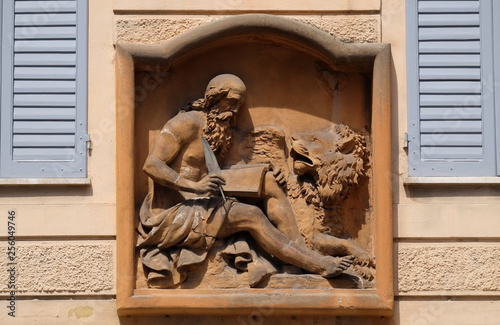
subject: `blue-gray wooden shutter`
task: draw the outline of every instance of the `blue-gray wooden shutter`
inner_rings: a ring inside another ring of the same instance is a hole
[[[0,176],[4,178],[47,177],[86,177],[87,65],[87,0],[43,1],[3,0],[2,16],[1,89],[1,153]]]
[[[407,30],[408,100],[408,134],[409,176],[496,176],[495,119],[493,88],[493,37],[492,4],[491,0],[461,0],[455,1],[407,0]]]

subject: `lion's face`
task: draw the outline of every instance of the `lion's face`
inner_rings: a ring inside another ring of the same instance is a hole
[[[291,146],[290,155],[293,160],[293,170],[298,175],[303,175],[309,173],[313,174],[316,173],[319,167],[324,165],[326,161],[334,159],[334,156],[340,156],[335,144],[339,143],[340,138],[337,133],[333,133],[326,131],[328,132],[298,133],[292,134],[291,138]]]
[[[368,154],[365,143],[364,137],[356,133],[346,125],[339,124],[328,130],[308,133],[298,133],[292,134],[290,138],[291,142],[290,156],[293,162],[293,170],[297,175],[302,176],[309,174],[315,179],[321,200],[325,206],[331,206],[344,199],[352,186],[358,184],[358,178],[365,174]]]

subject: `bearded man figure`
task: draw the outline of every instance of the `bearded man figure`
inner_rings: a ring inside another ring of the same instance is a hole
[[[235,75],[224,74],[215,77],[208,84],[204,98],[196,101],[182,110],[163,127],[147,158],[143,169],[155,184],[147,195],[140,210],[139,238],[137,243],[149,286],[160,288],[173,287],[183,282],[187,276],[187,267],[204,261],[208,252],[217,238],[225,238],[240,232],[247,232],[263,250],[282,261],[328,278],[336,276],[349,267],[353,261],[353,256],[341,257],[324,256],[304,246],[292,215],[286,214],[292,209],[282,208],[277,203],[281,197],[286,198],[279,186],[283,179],[279,172],[268,172],[265,177],[264,196],[267,206],[268,216],[258,207],[242,203],[230,197],[226,202],[217,194],[220,186],[225,185],[225,180],[220,176],[208,174],[202,143],[203,136],[220,160],[229,150],[237,113],[244,101],[247,86]]]

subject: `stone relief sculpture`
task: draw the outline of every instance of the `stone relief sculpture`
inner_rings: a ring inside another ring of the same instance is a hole
[[[364,137],[356,133],[346,125],[340,124],[332,124],[331,128],[310,133],[295,133],[290,136],[288,155],[291,159],[292,170],[290,173],[285,154],[285,131],[272,126],[261,127],[246,134],[241,151],[246,163],[257,163],[268,162],[274,166],[278,166],[286,173],[288,198],[291,202],[300,204],[300,200],[308,206],[307,213],[295,213],[295,219],[298,225],[300,232],[308,246],[325,255],[340,256],[351,255],[355,257],[352,267],[360,275],[369,280],[374,278],[375,259],[367,251],[355,245],[352,240],[339,238],[325,233],[335,233],[335,229],[328,227],[326,219],[334,219],[331,211],[340,206],[347,197],[349,193],[358,183],[361,178],[366,177],[369,166],[369,157]]]
[[[235,139],[234,132],[239,109],[245,103],[246,85],[235,75],[224,74],[215,77],[209,82],[204,97],[184,107],[166,123],[153,145],[144,165],[144,171],[154,182],[140,209],[137,245],[148,287],[155,288],[179,287],[190,277],[203,271],[195,269],[210,256],[223,259],[226,264],[248,274],[248,286],[259,286],[274,273],[304,274],[309,272],[327,278],[332,278],[348,271],[369,281],[374,279],[374,260],[370,253],[354,244],[352,240],[335,237],[334,228],[327,219],[336,219],[335,210],[369,170],[369,155],[364,137],[343,124],[332,124],[331,129],[310,133],[295,133],[287,138],[285,131],[273,126],[261,126],[245,134],[238,148],[242,161],[225,167],[225,159]],[[201,139],[206,139],[222,168],[221,174],[210,173]],[[302,207],[307,213],[296,214],[297,207]],[[219,186],[223,188],[226,198],[221,195]]]

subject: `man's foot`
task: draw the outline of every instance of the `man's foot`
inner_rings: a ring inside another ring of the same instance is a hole
[[[339,257],[335,257],[325,256],[327,265],[324,270],[320,275],[326,278],[332,278],[337,276],[350,267],[354,260],[354,256],[348,255],[350,256]]]

